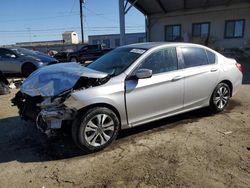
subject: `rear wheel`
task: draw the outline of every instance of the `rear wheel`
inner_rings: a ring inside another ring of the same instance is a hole
[[[27,77],[33,72],[37,69],[37,67],[31,63],[27,63],[23,65],[22,70],[22,75],[25,77]]]
[[[231,94],[230,87],[225,83],[221,83],[219,84],[218,84],[214,91],[210,100],[210,109],[214,112],[216,113],[221,112],[225,109],[228,104]]]
[[[78,147],[87,152],[93,152],[98,151],[104,148],[110,144],[116,138],[119,131],[120,125],[119,121],[116,114],[111,110],[107,108],[103,107],[97,107],[92,109],[91,109],[86,112],[76,119],[72,126],[72,136],[74,141]]]

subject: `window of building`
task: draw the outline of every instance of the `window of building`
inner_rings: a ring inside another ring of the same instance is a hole
[[[93,40],[92,43],[93,45],[100,44],[100,40]]]
[[[207,65],[208,63],[208,59],[207,54],[205,49],[196,47],[181,47],[184,63],[184,68],[197,67],[195,66]]]
[[[167,49],[162,49],[153,53],[142,62],[138,69],[148,69],[152,70],[153,74],[161,73],[170,71],[177,70],[177,62],[178,64],[176,50],[175,48],[165,48]]]
[[[166,26],[165,27],[165,40],[168,41],[180,41],[181,37],[181,25],[168,25]]]
[[[243,38],[244,36],[245,20],[241,19],[242,20],[229,20],[225,22],[225,38]]]
[[[115,39],[115,47],[119,47],[120,45],[120,39]]]
[[[146,40],[143,40],[146,38],[142,37],[139,37],[138,39],[138,43],[142,43]]]
[[[192,26],[192,36],[195,37],[208,37],[210,32],[210,23],[208,22],[204,23],[194,23]]]
[[[106,48],[110,48],[110,40],[108,39],[104,39],[103,41],[103,45],[104,44]]]

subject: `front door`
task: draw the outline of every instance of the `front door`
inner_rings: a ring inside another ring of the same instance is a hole
[[[151,78],[141,79],[130,79],[126,80],[125,84],[126,90],[126,104],[127,109],[128,121],[130,125],[135,126],[139,124],[148,122],[152,120],[160,119],[170,113],[180,110],[183,106],[183,96],[184,82],[179,73],[177,69],[178,65],[176,50],[175,48],[165,48],[154,52],[143,60],[136,70],[143,69],[149,69],[153,71],[153,75]]]
[[[4,72],[12,73],[19,72],[20,70],[20,63],[17,59],[17,58],[16,54],[11,51],[12,50],[6,49],[0,49],[0,70]]]

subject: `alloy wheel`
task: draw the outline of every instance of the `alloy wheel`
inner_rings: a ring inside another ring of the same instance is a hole
[[[218,89],[215,95],[213,100],[215,105],[216,105],[218,109],[223,109],[227,104],[230,97],[230,92],[227,87],[223,86],[222,86],[219,88]]]
[[[105,114],[97,114],[99,115],[95,115],[87,124],[84,130],[84,134],[83,134],[88,144],[95,147],[104,145],[105,144],[111,139],[114,133],[115,129],[115,124],[111,117],[109,115]]]

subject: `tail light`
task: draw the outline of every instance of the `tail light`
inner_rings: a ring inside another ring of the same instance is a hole
[[[243,69],[241,64],[237,63],[236,64],[237,69],[238,68],[240,72],[243,72]]]

